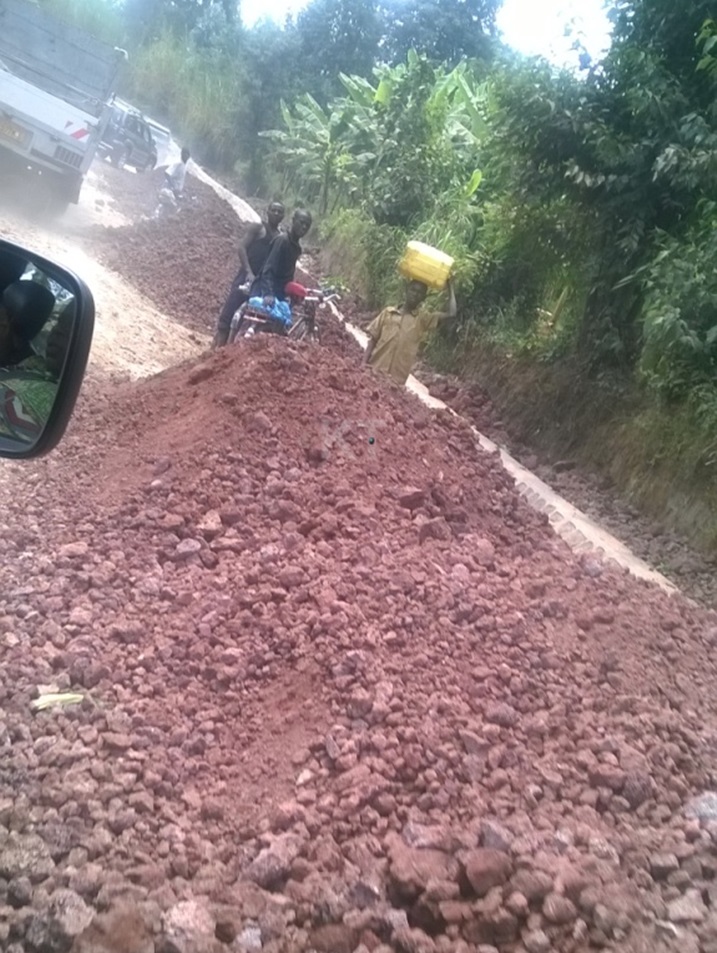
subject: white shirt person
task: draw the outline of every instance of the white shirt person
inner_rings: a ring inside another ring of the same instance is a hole
[[[165,177],[169,186],[177,199],[182,194],[185,182],[187,170],[187,166],[190,156],[190,152],[185,146],[181,152],[181,159],[171,164],[165,171]]]

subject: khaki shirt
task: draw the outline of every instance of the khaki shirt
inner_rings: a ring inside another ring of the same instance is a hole
[[[404,385],[416,359],[419,347],[424,337],[437,325],[437,315],[433,313],[407,313],[393,307],[386,307],[367,328],[368,337],[375,343],[369,362],[371,366],[387,373],[399,384]]]

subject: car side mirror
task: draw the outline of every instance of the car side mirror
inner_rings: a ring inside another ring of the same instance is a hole
[[[93,334],[95,309],[91,292],[82,280],[66,269],[34,252],[0,238],[0,457],[23,459],[40,456],[52,450],[63,436],[74,408],[86,368]]]

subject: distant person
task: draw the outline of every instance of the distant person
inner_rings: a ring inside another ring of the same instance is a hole
[[[165,184],[172,192],[175,198],[178,199],[182,196],[185,183],[188,162],[191,156],[188,148],[183,147],[181,151],[181,156],[180,160],[168,166],[165,172]]]
[[[275,201],[270,204],[267,210],[265,221],[249,225],[239,248],[240,267],[233,281],[227,298],[219,315],[213,346],[220,347],[226,344],[229,336],[232,317],[243,303],[249,299],[248,291],[243,290],[244,286],[252,283],[261,270],[269,255],[273,241],[279,235],[281,223],[285,216],[285,207],[281,202]]]
[[[286,286],[293,281],[298,260],[302,253],[300,241],[310,230],[312,223],[311,213],[304,209],[297,209],[293,215],[291,227],[288,233],[278,235],[272,244],[269,256],[251,286],[250,297],[261,297],[270,308],[276,299],[287,300]]]
[[[367,328],[369,342],[364,359],[367,364],[388,374],[400,385],[405,385],[416,359],[420,345],[425,336],[434,328],[439,320],[456,315],[457,309],[453,281],[449,279],[447,287],[449,294],[448,312],[442,313],[427,313],[420,310],[429,290],[424,283],[413,280],[407,283],[404,302],[402,308],[386,307]]]

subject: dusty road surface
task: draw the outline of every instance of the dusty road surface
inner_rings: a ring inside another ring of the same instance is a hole
[[[203,351],[231,269],[236,225],[201,188],[179,231],[136,222],[152,184],[100,168],[97,186],[116,198],[64,233],[37,228],[32,242],[96,270],[99,327],[92,374],[67,439],[47,460],[10,468],[0,487],[3,555],[0,590],[0,948],[13,953],[219,953],[226,951],[350,953],[573,953],[592,949],[713,953],[717,946],[717,752],[716,616],[570,551],[519,497],[495,457],[480,450],[469,427],[449,414],[431,414],[411,397],[360,366],[356,345],[334,326],[321,350],[264,338],[210,356]],[[49,688],[82,694],[81,703],[33,713],[32,699]],[[102,223],[110,213],[136,224]]]
[[[83,189],[80,205],[70,207],[64,217],[56,222],[46,222],[31,215],[21,206],[0,206],[0,233],[5,238],[27,246],[58,261],[62,265],[77,272],[89,285],[95,298],[97,321],[90,363],[90,379],[115,375],[137,377],[156,372],[196,353],[207,343],[204,338],[170,322],[140,294],[136,286],[101,264],[98,237],[119,226],[133,233],[132,216],[139,213],[139,204],[124,200],[121,210],[107,191],[107,179],[123,174],[108,166],[97,162]],[[131,185],[136,177],[127,173],[126,178]],[[140,184],[146,189],[152,188],[148,180]],[[148,212],[153,211],[148,197]]]

